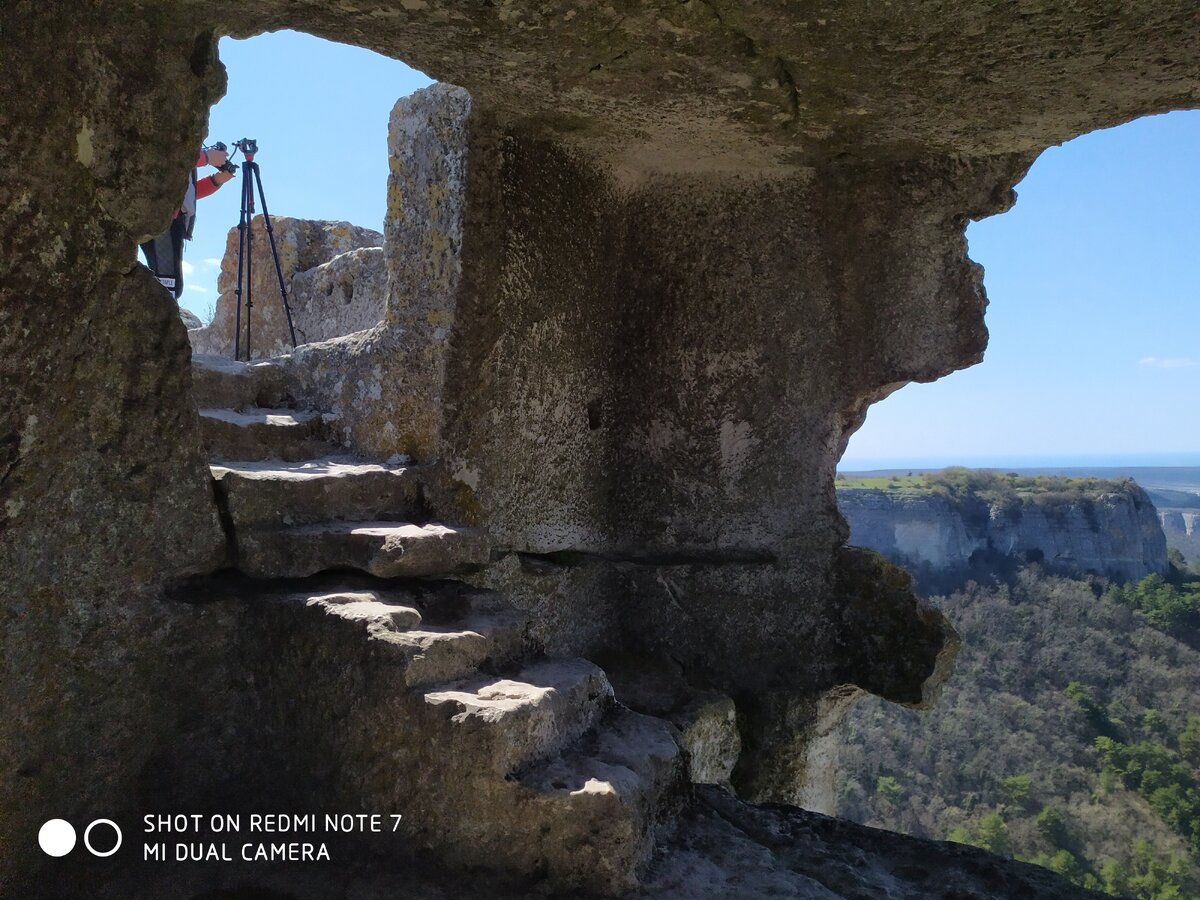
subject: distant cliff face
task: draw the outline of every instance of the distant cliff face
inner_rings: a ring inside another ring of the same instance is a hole
[[[1164,532],[1175,533],[1190,536],[1200,534],[1200,512],[1170,509],[1159,512],[1159,519]]]
[[[1158,504],[1160,522],[1169,547],[1178,549],[1186,559],[1193,563],[1200,561],[1200,510],[1189,508],[1164,508]]]
[[[934,491],[838,487],[838,504],[851,529],[850,544],[874,549],[922,577],[940,579],[1007,562],[1039,562],[1068,574],[1096,573],[1134,580],[1167,570],[1167,544],[1156,510],[1146,493],[1133,482],[1107,482],[1103,489],[1084,494],[1022,493],[999,501],[973,496],[956,497]]]

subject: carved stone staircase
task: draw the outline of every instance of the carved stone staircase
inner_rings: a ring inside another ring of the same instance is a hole
[[[526,619],[499,595],[452,580],[489,562],[489,540],[481,530],[428,521],[420,466],[356,459],[336,443],[336,421],[318,411],[290,409],[280,369],[270,362],[247,364],[197,355],[193,360],[194,390],[234,567],[264,584],[259,596],[286,629],[294,620],[301,655],[326,658],[342,692],[357,669],[370,671],[371,713],[333,728],[315,712],[298,728],[347,767],[363,770],[354,783],[364,809],[401,783],[411,840],[456,863],[487,868],[513,877],[544,881],[552,889],[613,893],[632,888],[652,849],[655,825],[684,792],[685,760],[671,724],[621,707],[603,670],[583,659],[546,659],[525,640]]]

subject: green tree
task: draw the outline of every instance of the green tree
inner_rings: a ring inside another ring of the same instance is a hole
[[[903,795],[903,788],[897,779],[892,776],[879,776],[876,785],[876,794],[889,803],[896,804],[900,801]]]
[[[1054,848],[1066,848],[1070,842],[1070,837],[1066,817],[1055,806],[1045,805],[1036,817],[1035,824],[1040,835]]]
[[[1100,753],[1104,767],[1113,770],[1127,787],[1139,792],[1156,812],[1176,833],[1189,840],[1194,850],[1200,853],[1200,783],[1191,768],[1177,761],[1169,749],[1155,741],[1144,741],[1133,744],[1125,744],[1104,736],[1096,738],[1095,745]]]
[[[1020,774],[1005,778],[1002,785],[1005,794],[1009,801],[1018,807],[1025,808],[1030,804],[1033,794],[1032,777],[1027,774]]]
[[[1133,843],[1123,885],[1114,883],[1113,887],[1124,887],[1120,895],[1153,900],[1183,900],[1194,895],[1195,885],[1190,883],[1187,873],[1187,862],[1176,857],[1164,859],[1145,840],[1138,839]],[[1109,887],[1109,880],[1105,876],[1105,888],[1114,893]]]
[[[961,824],[951,829],[947,836],[946,840],[963,844],[971,845],[975,845],[975,840],[969,829]]]
[[[1077,857],[1065,849],[1061,849],[1052,855],[1039,854],[1030,860],[1033,864],[1041,866],[1059,874],[1076,884],[1088,887],[1095,879],[1090,875]],[[1099,887],[1099,882],[1094,883]]]
[[[1070,681],[1065,690],[1066,695],[1083,715],[1090,726],[1099,734],[1112,738],[1116,738],[1120,736],[1106,709],[1096,700],[1086,686],[1078,681]]]
[[[1142,613],[1150,624],[1161,630],[1171,633],[1184,626],[1200,624],[1200,583],[1189,582],[1178,585],[1168,583],[1161,575],[1153,574],[1137,583],[1111,587],[1105,595],[1110,600],[1127,606]]]
[[[1007,856],[1012,856],[1012,846],[1007,826],[997,811],[993,811],[985,816],[980,822],[977,837],[978,845],[996,854]]]
[[[1142,716],[1142,729],[1147,733],[1155,737],[1164,738],[1168,736],[1169,730],[1165,719],[1159,711],[1152,709],[1147,709]]]
[[[1178,747],[1181,757],[1195,767],[1200,767],[1200,715],[1189,715],[1185,729],[1181,733],[1178,739]]]
[[[1130,874],[1126,867],[1114,859],[1109,858],[1104,860],[1100,868],[1100,876],[1105,892],[1115,896],[1122,897],[1130,896]]]

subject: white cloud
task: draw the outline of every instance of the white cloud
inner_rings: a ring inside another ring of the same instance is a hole
[[[1184,368],[1200,365],[1200,360],[1190,357],[1161,357],[1150,356],[1139,359],[1139,365],[1164,369]]]
[[[209,257],[202,260],[203,266],[207,268],[219,268],[222,261],[218,258]]]
[[[190,275],[194,272],[195,268],[192,264],[185,260],[182,260],[182,266],[183,274],[186,276]]]
[[[185,285],[185,290],[203,294],[209,293],[206,287],[190,284]]]

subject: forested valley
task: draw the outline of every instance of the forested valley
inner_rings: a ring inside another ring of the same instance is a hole
[[[1117,896],[1160,899],[1200,897],[1200,626],[1200,582],[1175,553],[1171,573],[1128,585],[1052,576],[1033,565],[994,585],[972,582],[947,596],[932,598],[962,636],[962,648],[955,672],[932,711],[919,712],[867,698],[851,714],[837,772],[837,814],[869,825],[975,845],[1053,869],[1082,885]]]

